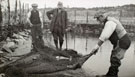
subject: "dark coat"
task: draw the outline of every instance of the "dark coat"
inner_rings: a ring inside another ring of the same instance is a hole
[[[56,18],[58,14],[58,9],[54,9],[52,10],[51,10],[46,13],[48,17],[49,20],[51,20],[50,29],[52,32],[54,30],[57,25],[55,25],[56,23],[56,19],[58,18]],[[62,28],[62,32],[65,32],[65,30],[67,27],[67,19],[68,21],[67,17],[67,13],[63,8],[61,12],[62,16],[61,19],[62,21],[60,25],[62,25],[61,28],[62,26],[61,30]]]
[[[35,13],[33,9],[31,12],[30,20],[32,24],[41,24],[40,16],[39,15],[39,11],[37,10],[36,9]]]

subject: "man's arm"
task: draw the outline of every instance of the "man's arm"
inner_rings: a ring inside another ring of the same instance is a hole
[[[30,25],[31,27],[32,25],[32,24],[30,20],[31,13],[30,11],[27,15],[27,21]]]
[[[94,48],[93,48],[92,52],[94,53],[95,52],[96,53],[97,52],[99,48],[104,42],[105,41],[108,39],[109,39],[109,38],[115,30],[116,29],[116,25],[118,25],[112,21],[108,21],[105,25],[105,26],[99,38],[98,42]]]
[[[46,14],[49,20],[51,20],[53,12],[54,12],[54,8],[53,10],[48,11]]]
[[[39,12],[39,15],[41,23],[41,28],[43,28],[43,20],[41,12]]]
[[[108,21],[105,25],[105,26],[99,38],[100,40],[104,41],[108,40],[108,39],[112,34],[115,30],[117,24],[116,23],[112,21]]]

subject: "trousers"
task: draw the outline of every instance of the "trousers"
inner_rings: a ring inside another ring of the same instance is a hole
[[[33,43],[37,42],[36,41],[36,39],[42,38],[43,35],[41,27],[41,24],[33,24],[32,28],[31,29],[32,42]]]

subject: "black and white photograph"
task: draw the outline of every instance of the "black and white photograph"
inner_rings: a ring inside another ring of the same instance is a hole
[[[0,77],[135,77],[135,0],[0,0]]]

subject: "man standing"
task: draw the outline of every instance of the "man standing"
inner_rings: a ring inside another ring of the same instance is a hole
[[[57,4],[58,8],[51,10],[47,12],[48,19],[51,20],[50,30],[51,30],[54,40],[54,42],[57,50],[58,49],[63,50],[62,49],[62,47],[64,39],[63,38],[66,31],[65,29],[67,28],[67,13],[63,8],[63,3],[62,2],[58,2],[58,6]],[[59,42],[60,47],[58,48],[58,40]]]
[[[120,67],[121,63],[121,61],[124,57],[126,51],[129,47],[131,43],[131,42],[128,36],[126,31],[123,26],[120,22],[120,21],[112,17],[107,16],[105,12],[98,12],[97,15],[96,13],[94,18],[98,19],[96,20],[98,21],[103,24],[104,24],[104,28],[99,38],[99,40],[97,44],[93,49],[92,52],[96,53],[101,45],[107,40],[110,40],[111,44],[112,42],[113,48],[112,53],[110,58],[110,62],[111,64],[109,70],[106,75],[100,76],[96,76],[99,77],[118,77],[118,70],[119,72],[118,68]]]
[[[36,4],[32,4],[32,8],[33,8],[28,14],[28,21],[30,25],[31,29],[32,43],[33,47],[35,44],[37,39],[41,39],[42,42],[43,40],[42,35],[43,37],[42,31],[43,25],[42,16],[40,12],[38,10],[38,5]]]

